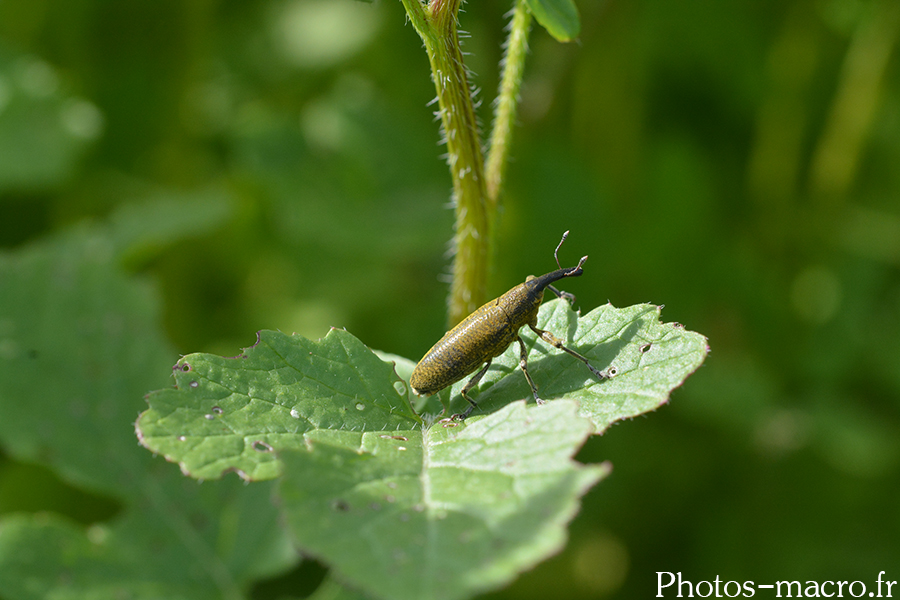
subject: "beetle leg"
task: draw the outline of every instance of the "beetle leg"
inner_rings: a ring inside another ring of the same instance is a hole
[[[568,292],[563,291],[559,290],[552,285],[548,285],[547,288],[559,298],[563,298],[569,302],[570,304],[574,305],[576,299],[575,295]]]
[[[566,347],[561,340],[548,331],[539,329],[533,323],[528,326],[547,343],[550,344],[556,348],[564,351],[576,358],[585,364],[596,377],[601,380],[609,377],[591,365],[587,358],[576,352]]]
[[[468,395],[468,392],[479,382],[486,372],[491,364],[491,359],[489,359],[481,370],[474,375],[467,383],[461,391],[461,395],[470,405],[464,412],[452,415],[451,420],[456,421],[461,421],[468,417],[477,405]]]
[[[520,366],[531,388],[535,400],[538,405],[544,404],[544,402],[538,395],[538,390],[527,369],[527,350],[521,337],[517,336],[516,339],[520,348]]]

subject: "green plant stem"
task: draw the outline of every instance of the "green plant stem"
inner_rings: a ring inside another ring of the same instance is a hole
[[[455,226],[453,276],[448,304],[448,321],[453,326],[486,301],[486,284],[490,251],[490,225],[494,215],[489,212],[482,150],[472,97],[457,31],[457,16],[462,0],[433,0],[425,6],[418,0],[401,0],[414,27],[424,42],[431,67],[447,149],[447,159],[453,183],[456,222]]]
[[[843,203],[858,171],[858,165],[865,147],[866,135],[876,117],[879,103],[889,85],[888,65],[900,33],[900,8],[895,1],[883,0],[872,3],[870,16],[861,20],[852,38],[843,63],[836,93],[824,130],[812,156],[810,184],[811,190],[822,206],[834,210]]]
[[[489,213],[495,214],[498,206],[508,160],[513,127],[515,122],[528,45],[528,38],[532,17],[525,0],[516,0],[502,66],[502,77],[496,104],[495,114],[485,171]]]

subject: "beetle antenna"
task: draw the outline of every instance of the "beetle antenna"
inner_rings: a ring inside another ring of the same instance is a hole
[[[568,230],[563,234],[559,243],[554,252],[554,257],[557,263],[558,268],[562,268],[558,259],[558,251],[561,246],[564,242],[569,234]]]

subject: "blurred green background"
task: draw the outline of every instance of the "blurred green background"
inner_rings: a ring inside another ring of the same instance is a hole
[[[529,275],[555,269],[551,253],[563,230],[572,230],[560,257],[565,266],[586,253],[585,276],[566,285],[585,311],[608,301],[619,307],[646,301],[667,305],[662,316],[708,336],[712,351],[705,364],[656,414],[617,426],[587,444],[579,459],[614,462],[614,474],[586,496],[566,550],[491,598],[645,598],[655,594],[656,571],[680,572],[690,580],[849,580],[900,579],[900,62],[900,4],[893,0],[581,0],[582,36],[562,46],[539,28],[534,30],[498,235],[490,293],[499,294]],[[396,0],[366,4],[345,0],[0,0],[0,247],[9,252],[86,220],[133,219],[152,231],[127,258],[127,268],[156,283],[163,298],[165,331],[180,354],[201,350],[233,356],[264,327],[320,338],[330,326],[345,327],[371,347],[418,359],[444,331],[448,240],[451,236],[450,182],[431,105],[434,89],[421,43]],[[110,501],[69,487],[47,470],[0,456],[0,512],[53,509],[88,524],[111,513]],[[468,2],[460,20],[486,129],[490,122],[509,0]],[[259,598],[313,586],[321,570],[307,566],[256,589]],[[194,222],[190,237],[141,221],[162,207]]]

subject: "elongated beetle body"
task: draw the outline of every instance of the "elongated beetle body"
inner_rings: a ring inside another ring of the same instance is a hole
[[[599,380],[608,377],[592,366],[585,357],[564,346],[562,341],[549,332],[537,328],[537,317],[545,289],[549,289],[559,297],[574,298],[571,294],[561,292],[551,285],[560,279],[583,275],[582,267],[588,256],[583,256],[576,267],[561,268],[557,256],[558,250],[569,234],[567,230],[554,253],[559,269],[538,277],[528,277],[524,283],[518,285],[499,297],[481,306],[443,336],[425,355],[415,367],[410,378],[410,385],[417,395],[431,395],[461,380],[484,365],[465,385],[461,393],[470,405],[463,413],[452,415],[454,420],[466,419],[477,405],[467,394],[481,380],[494,358],[503,353],[513,341],[518,342],[520,350],[520,365],[537,403],[542,404],[538,391],[527,369],[527,351],[518,331],[526,324],[544,341],[582,361]]]

